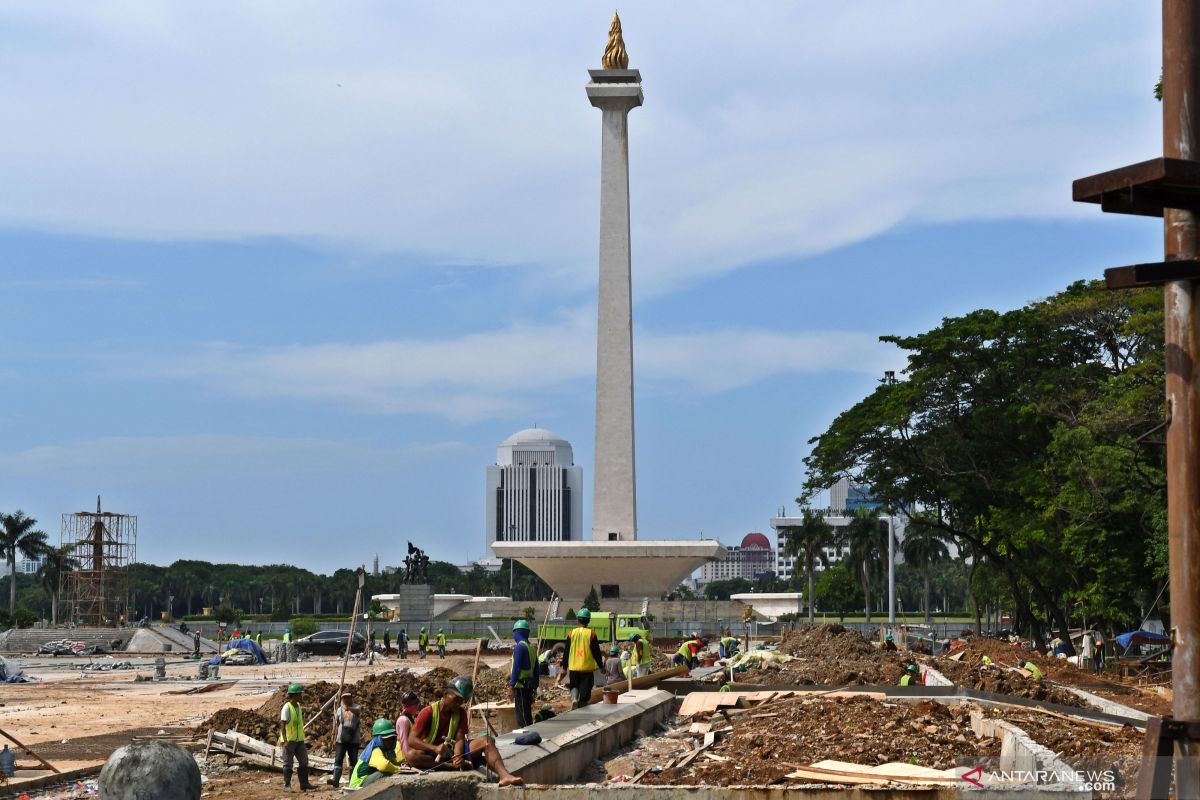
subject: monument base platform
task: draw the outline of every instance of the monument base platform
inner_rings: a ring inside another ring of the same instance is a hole
[[[722,558],[725,548],[716,540],[641,540],[637,541],[528,542],[496,542],[491,547],[497,557],[515,559],[533,571],[566,601],[581,601],[594,586],[601,598],[659,598],[672,590],[684,579],[705,562]]]

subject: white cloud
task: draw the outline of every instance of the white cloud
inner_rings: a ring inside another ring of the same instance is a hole
[[[585,69],[599,61],[609,7],[574,4],[247,2],[224,8],[138,2],[71,4],[32,0],[0,9],[0,72],[6,76],[0,224],[151,238],[304,237],[417,253],[454,263],[543,263],[577,284],[594,281],[599,117],[584,98]],[[1157,107],[1149,93],[1158,72],[1157,13],[1138,4],[1088,0],[883,4],[861,0],[834,4],[739,3],[632,4],[622,9],[632,63],[643,70],[647,103],[631,117],[635,274],[643,296],[763,259],[808,254],[861,239],[908,218],[949,220],[1095,213],[1069,203],[1070,179],[1152,155],[1157,149]]]
[[[169,482],[174,475],[181,480],[192,481],[209,474],[232,475],[261,474],[282,475],[309,472],[325,472],[352,469],[357,473],[388,471],[408,462],[457,453],[467,448],[465,444],[454,441],[418,444],[402,448],[382,449],[316,438],[194,434],[187,435],[103,437],[64,444],[42,445],[15,452],[0,453],[0,475],[52,475],[57,481],[65,477],[121,474],[124,480],[148,480],[155,483]]]
[[[595,375],[595,330],[589,314],[577,311],[550,325],[524,325],[436,340],[413,339],[275,347],[213,345],[198,353],[140,367],[144,373],[204,382],[220,390],[247,396],[324,400],[347,404],[368,413],[433,415],[460,422],[507,417],[540,409],[547,393]],[[876,374],[903,366],[899,352],[870,334],[846,331],[777,331],[729,328],[703,332],[663,334],[644,330],[635,331],[635,375],[640,386],[659,382],[691,392],[710,394],[746,386],[775,375],[837,371]]]

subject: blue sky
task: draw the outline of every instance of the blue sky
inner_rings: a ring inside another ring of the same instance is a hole
[[[602,49],[611,9],[597,4],[245,4],[216,17],[181,5],[34,3],[0,7],[0,71],[11,77],[0,96],[0,257],[5,336],[0,339],[0,510],[24,509],[57,538],[59,514],[89,507],[100,492],[108,508],[140,515],[139,557],[161,564],[178,558],[295,563],[324,573],[379,557],[392,564],[408,539],[455,563],[483,556],[484,470],[504,436],[535,423],[568,437],[591,485],[599,118],[582,91]],[[639,526],[642,538],[713,537],[734,543],[798,493],[807,441],[900,360],[877,336],[922,330],[975,307],[1012,308],[1115,265],[1158,258],[1162,236],[1158,220],[1113,218],[1070,202],[1070,180],[1160,153],[1157,12],[1134,4],[1094,2],[847,4],[690,4],[686,17],[659,3],[621,8],[632,65],[642,70],[647,102],[631,116]]]

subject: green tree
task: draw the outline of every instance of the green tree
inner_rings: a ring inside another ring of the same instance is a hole
[[[600,599],[594,586],[593,585],[584,600],[583,607],[584,607],[593,612],[599,611],[601,607]]]
[[[937,564],[948,559],[950,554],[947,546],[948,534],[931,524],[927,524],[922,515],[913,516],[906,528],[901,550],[905,562],[922,572],[924,581],[923,585],[922,606],[925,622],[932,621],[930,600],[933,568]]]
[[[59,600],[66,579],[78,566],[78,560],[72,556],[74,547],[70,545],[58,546],[47,546],[44,551],[44,560],[39,570],[38,575],[43,587],[51,598],[51,623],[57,625]]]
[[[784,540],[783,550],[785,557],[797,559],[803,564],[807,587],[806,598],[808,602],[808,620],[811,624],[814,620],[815,599],[814,588],[814,575],[817,563],[827,567],[829,562],[826,549],[835,545],[837,538],[834,528],[819,514],[807,508],[803,508],[801,525],[781,528],[778,533],[780,538]]]
[[[844,563],[838,563],[819,572],[816,580],[815,594],[822,607],[836,611],[843,622],[847,613],[854,605],[859,592],[856,582],[850,571]]]
[[[17,586],[17,564],[18,554],[28,559],[35,559],[42,555],[47,547],[47,536],[45,532],[36,529],[37,520],[26,515],[19,510],[11,514],[0,515],[0,554],[7,560],[10,574],[10,591],[9,614],[15,618]]]
[[[874,574],[887,552],[888,525],[887,521],[879,518],[876,511],[860,507],[839,534],[839,542],[847,548],[846,561],[850,564],[859,581],[862,591],[866,622],[871,622],[871,588]]]
[[[710,582],[704,588],[705,598],[711,600],[729,600],[731,595],[749,592],[753,587],[751,583],[742,577]]]

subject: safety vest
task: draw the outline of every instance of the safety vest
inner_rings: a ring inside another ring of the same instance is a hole
[[[444,633],[438,633],[436,642],[438,646],[444,646],[446,643],[446,638]]]
[[[299,703],[287,702],[286,706],[290,708],[290,714],[285,726],[285,733],[286,741],[291,742],[301,742],[305,741],[303,716],[302,710]]]
[[[418,642],[420,647],[426,647],[428,643],[428,635],[422,631],[419,636]]]
[[[362,757],[357,761],[351,774],[349,784],[350,788],[360,788],[364,780],[372,774],[380,771],[383,767],[389,772],[398,771],[399,765],[404,763],[404,754],[398,747],[389,757],[380,745],[372,741],[368,746]],[[370,762],[375,761],[378,756],[379,766],[373,766]]]
[[[1025,669],[1031,673],[1031,679],[1035,681],[1043,681],[1044,675],[1038,667],[1031,662],[1027,662],[1025,668]]]
[[[428,744],[434,744],[440,724],[440,714],[441,700],[433,702],[430,706],[431,714],[431,724],[430,731],[423,740]],[[449,723],[446,741],[454,742],[460,717],[460,715],[457,711]]]
[[[530,665],[518,671],[517,680],[517,685],[522,686],[526,686],[530,684],[534,675],[533,660],[530,654],[529,646],[527,641],[523,640],[517,642],[514,648],[513,663],[516,664],[518,659],[518,648],[524,648],[529,664]]]
[[[640,639],[634,642],[634,655],[636,659],[637,664],[650,663],[653,659],[652,651],[649,645],[644,641]],[[634,658],[631,658],[631,662],[635,660]]]
[[[690,640],[690,639],[683,642],[677,651],[678,654],[686,659],[689,659],[693,657],[693,652],[692,648],[696,645],[696,640]]]
[[[568,670],[574,672],[588,672],[596,670],[598,666],[592,653],[591,644],[595,636],[595,632],[587,626],[577,626],[569,632],[570,646],[570,652],[568,664]]]
[[[906,673],[901,677],[899,684],[901,686],[910,686],[913,675]]]
[[[731,646],[735,646],[738,644],[738,640],[733,637],[723,637],[721,640],[721,644],[725,647],[727,652],[730,650]]]

